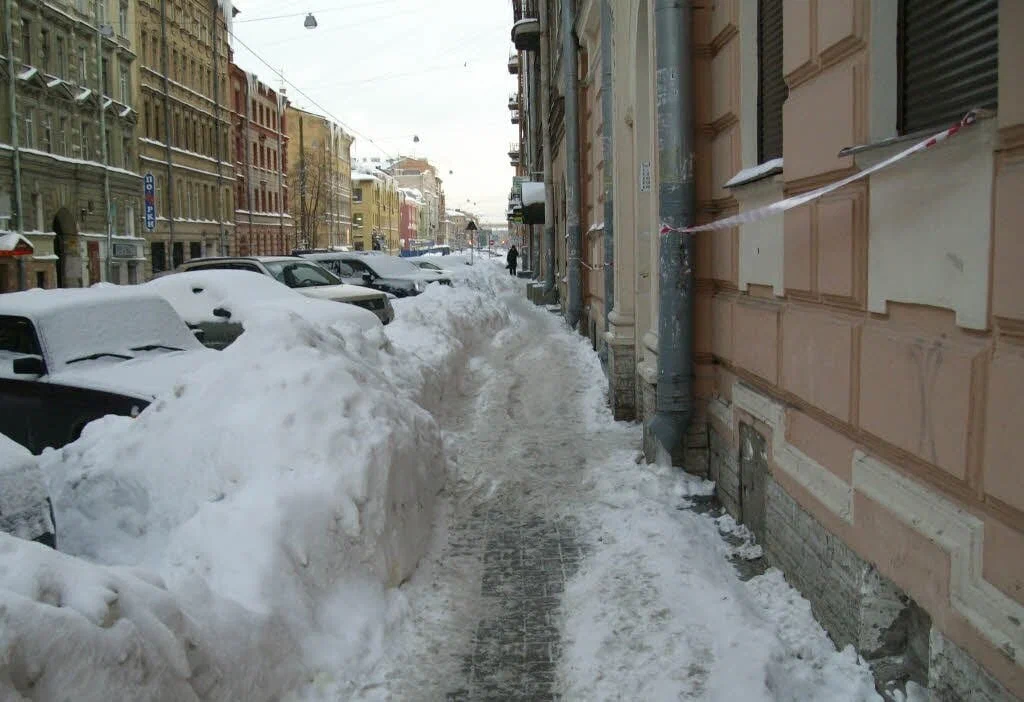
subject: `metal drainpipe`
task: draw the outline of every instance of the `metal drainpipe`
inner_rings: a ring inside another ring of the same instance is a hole
[[[554,254],[555,236],[553,206],[554,205],[550,121],[551,76],[550,71],[550,41],[548,21],[548,12],[549,0],[540,0],[539,6],[541,45],[540,50],[542,145],[542,158],[545,194],[545,214],[543,238],[544,294],[548,302],[555,289]]]
[[[655,19],[658,159],[660,176],[658,206],[660,222],[673,227],[691,226],[694,216],[692,61],[692,9],[690,0],[655,0]],[[668,455],[677,456],[685,440],[693,412],[692,402],[694,277],[693,272],[693,237],[672,233],[660,237],[659,271],[660,275],[656,412],[649,428]]]
[[[580,201],[579,128],[577,43],[574,31],[575,17],[575,4],[573,0],[561,0],[561,28],[563,80],[565,104],[566,194],[567,247],[566,258],[568,285],[568,296],[566,312],[566,323],[575,330],[581,320],[582,312],[583,285],[581,252]]]
[[[20,151],[17,114],[16,109],[16,90],[17,80],[13,48],[12,9],[12,0],[5,0],[5,24],[4,29],[7,54],[8,86],[9,90],[8,103],[10,126],[10,135],[13,158],[13,176],[14,194],[11,213],[14,222],[13,231],[19,234],[23,233],[22,193]],[[23,257],[18,257],[18,285],[20,290],[24,290],[27,286]],[[63,261],[58,261],[57,266],[61,265]]]
[[[96,2],[94,16],[96,24],[96,31],[95,35],[97,55],[96,61],[99,111],[98,118],[101,146],[101,161],[103,168],[103,184],[105,215],[105,260],[103,280],[108,283],[111,277],[112,259],[112,233],[110,183],[108,156],[109,145],[106,132],[105,111],[106,113],[104,82],[106,74],[103,68],[104,51],[103,46],[103,28],[100,15],[100,2]],[[91,284],[98,281],[90,281]]]
[[[614,237],[613,140],[613,103],[612,18],[611,0],[601,0],[601,49],[602,113],[603,131],[602,136],[604,164],[603,168],[604,224],[604,296],[605,326],[606,330],[610,328],[609,316],[614,306]]]
[[[254,171],[251,160],[251,148],[252,140],[251,121],[252,117],[251,102],[251,85],[256,76],[246,71],[245,100],[245,129],[244,144],[246,176],[246,203],[248,227],[249,255],[259,254],[254,245],[253,218],[253,191]]]
[[[212,30],[212,52],[213,66],[212,70],[214,109],[214,145],[216,153],[217,190],[216,205],[217,209],[216,218],[218,225],[220,255],[224,256],[228,255],[226,225],[224,217],[221,132],[222,128],[220,117],[220,79],[218,67],[219,52],[218,41],[218,0],[211,0]]]
[[[175,217],[174,208],[174,182],[172,152],[172,130],[169,85],[170,55],[167,33],[167,23],[166,0],[161,0],[160,6],[161,26],[161,69],[162,74],[165,151],[167,182],[167,205],[166,212],[169,228],[169,246],[165,256],[165,270],[174,270]]]

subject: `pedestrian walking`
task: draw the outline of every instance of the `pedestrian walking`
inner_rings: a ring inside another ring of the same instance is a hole
[[[507,267],[513,277],[516,276],[516,272],[519,253],[515,245],[513,245],[507,255]]]

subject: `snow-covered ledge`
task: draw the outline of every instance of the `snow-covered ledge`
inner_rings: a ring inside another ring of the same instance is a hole
[[[775,295],[781,297],[784,293],[784,219],[780,215],[739,226],[739,245],[738,286],[741,291],[746,291],[750,284],[771,286]],[[777,158],[739,172],[724,185],[732,191],[738,203],[741,212],[753,210],[779,200],[783,198],[784,181],[782,176],[783,158]]]

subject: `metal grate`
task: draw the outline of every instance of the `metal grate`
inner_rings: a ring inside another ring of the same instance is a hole
[[[900,0],[898,34],[899,94],[898,130],[903,134],[954,123],[968,110],[981,107],[995,109],[997,105],[998,63],[998,0],[946,0],[940,3],[933,0]]]
[[[783,0],[758,0],[758,159],[759,163],[783,156],[782,109],[788,93],[783,74]]]

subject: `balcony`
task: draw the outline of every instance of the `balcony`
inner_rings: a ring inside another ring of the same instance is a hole
[[[540,51],[540,28],[539,23],[538,0],[513,0],[513,8],[515,24],[512,29],[512,39],[518,51]]]
[[[511,124],[516,125],[520,124],[520,116],[518,111],[516,111],[511,113]]]
[[[513,54],[509,57],[508,64],[508,70],[511,75],[517,75],[519,72],[519,58],[518,54]]]
[[[514,94],[509,97],[508,104],[508,109],[511,111],[519,111],[519,100],[518,95]]]
[[[518,143],[514,143],[510,145],[508,153],[509,157],[514,159],[518,159],[520,155],[520,147]]]

